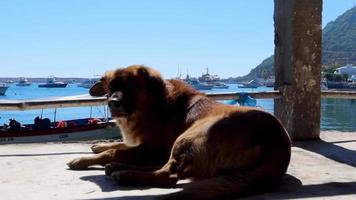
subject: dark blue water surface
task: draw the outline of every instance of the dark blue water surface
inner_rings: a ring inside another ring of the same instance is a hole
[[[107,114],[105,106],[94,106],[92,107],[83,107],[63,108],[57,109],[57,113],[55,114],[55,109],[34,110],[20,111],[6,111],[0,110],[0,124],[7,123],[9,118],[14,118],[22,123],[33,123],[33,119],[37,116],[47,117],[54,121],[54,117],[56,117],[56,121],[61,120],[91,117],[105,117]],[[322,116],[321,119],[321,130],[327,130],[352,131],[356,131],[356,100],[334,99],[323,99],[321,109]],[[88,89],[79,87],[75,84],[70,84],[65,88],[38,88],[38,84],[34,83],[30,86],[26,87],[19,87],[12,83],[5,96],[0,96],[0,99],[35,99],[51,97],[59,97],[86,94],[88,93]],[[235,92],[268,91],[273,88],[261,87],[255,89],[241,88],[232,83],[228,89],[218,89],[203,91],[209,93],[231,92]],[[267,111],[273,113],[274,104],[272,99],[257,99],[257,105]]]

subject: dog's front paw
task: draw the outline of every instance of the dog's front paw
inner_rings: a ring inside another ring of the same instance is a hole
[[[107,147],[105,145],[101,144],[93,144],[95,145],[91,146],[91,150],[95,153],[97,153],[95,154],[99,153],[103,152],[107,150]]]
[[[86,161],[84,160],[86,159],[81,158],[77,158],[67,163],[67,165],[68,167],[73,170],[82,170],[87,168],[88,166]]]

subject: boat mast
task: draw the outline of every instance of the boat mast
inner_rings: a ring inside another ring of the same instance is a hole
[[[55,123],[56,121],[57,107],[55,107],[54,114],[54,118],[53,122]]]
[[[92,106],[90,106],[90,118],[92,118]]]

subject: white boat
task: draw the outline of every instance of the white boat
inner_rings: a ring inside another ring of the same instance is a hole
[[[9,87],[9,86],[4,83],[0,83],[0,95],[5,95],[6,92]]]
[[[20,79],[18,83],[17,82],[16,86],[30,86],[31,84],[30,80],[29,82],[25,77],[20,77]]]
[[[239,88],[257,88],[261,86],[261,82],[260,84],[257,80],[252,80],[246,83],[242,83],[242,84],[237,87]]]
[[[62,81],[57,81],[54,76],[51,76],[47,78],[47,82],[44,84],[39,84],[38,87],[53,88],[65,88],[68,84],[69,83],[60,82]]]
[[[90,88],[100,79],[88,79],[83,82],[77,85],[79,86],[77,87]]]
[[[213,75],[209,73],[209,69],[207,67],[206,72],[206,73],[199,77],[198,78],[199,83],[215,89],[226,89],[230,87],[223,83],[222,83],[218,75]]]
[[[228,89],[229,87],[229,86],[221,82],[217,82],[213,83],[213,88],[216,89]]]
[[[213,85],[206,83],[200,82],[197,80],[192,79],[189,79],[185,80],[185,81],[196,89],[199,90],[211,90],[213,87]]]
[[[207,67],[206,72],[204,75],[203,73],[201,77],[198,77],[198,80],[201,82],[205,82],[210,84],[211,83],[215,83],[220,81],[220,77],[219,79],[218,75],[213,75],[209,74],[209,70]]]

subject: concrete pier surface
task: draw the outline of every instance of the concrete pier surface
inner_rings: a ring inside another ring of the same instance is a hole
[[[0,145],[0,199],[5,200],[26,199],[26,200],[57,199],[95,199],[110,200],[114,199],[135,200],[144,200],[153,199],[157,195],[178,191],[180,189],[140,188],[130,188],[117,186],[109,177],[104,176],[103,167],[98,166],[86,171],[72,171],[67,169],[66,162],[74,158],[92,154],[89,147],[93,144],[84,142],[76,143],[52,143],[22,144]],[[248,199],[356,199],[356,132],[350,133],[329,131],[321,132],[321,141],[295,142],[293,148],[291,164],[281,186],[270,192],[244,198]]]

